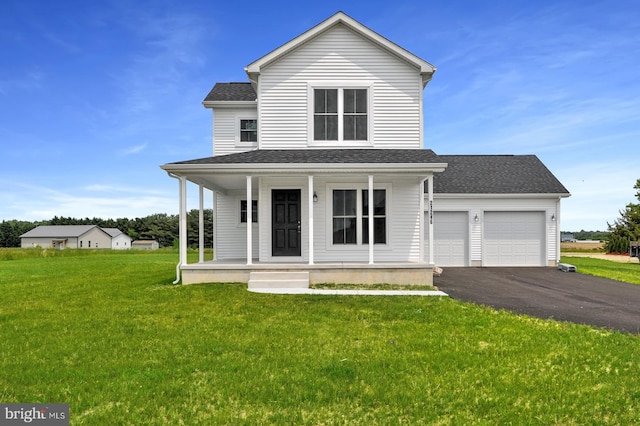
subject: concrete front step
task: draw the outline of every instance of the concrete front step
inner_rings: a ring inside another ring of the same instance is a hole
[[[249,277],[248,286],[249,289],[262,288],[309,288],[309,271],[262,271],[260,272],[251,272]]]

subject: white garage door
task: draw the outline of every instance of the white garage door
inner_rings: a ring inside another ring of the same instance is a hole
[[[468,241],[469,237],[468,224],[468,212],[434,212],[434,261],[437,266],[468,266]],[[426,251],[428,252],[428,246]]]
[[[545,217],[544,212],[484,212],[483,266],[544,266],[545,233],[544,224]]]

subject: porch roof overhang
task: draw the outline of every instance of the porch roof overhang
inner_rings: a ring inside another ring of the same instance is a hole
[[[276,176],[339,175],[346,176],[375,174],[382,175],[425,177],[435,173],[444,171],[447,166],[432,150],[412,149],[308,149],[304,150],[258,150],[172,163],[161,166],[162,169],[175,176],[182,176],[194,183],[225,194],[227,190],[245,188],[246,176]]]

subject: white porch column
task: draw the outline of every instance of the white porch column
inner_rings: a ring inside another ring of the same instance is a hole
[[[199,263],[204,263],[204,205],[204,201],[203,197],[204,193],[204,189],[202,185],[199,185]]]
[[[428,241],[429,253],[429,264],[434,265],[434,238],[433,215],[433,180],[434,178],[433,175],[429,177],[428,182],[428,231],[429,237]]]
[[[247,249],[247,265],[252,265],[252,176],[246,176],[246,186],[247,208],[246,235],[247,239],[246,243]]]
[[[374,264],[374,204],[374,196],[373,175],[368,175],[368,224],[369,246],[369,264]]]
[[[184,265],[187,264],[187,200],[186,177],[180,175],[180,195],[179,218],[179,238],[180,264]]]
[[[212,204],[213,208],[212,215],[212,240],[213,260],[215,261],[217,258],[217,193],[213,191],[212,196]]]
[[[314,264],[314,192],[314,178],[311,174],[308,177],[308,246],[309,244],[308,250],[309,264],[312,265]]]

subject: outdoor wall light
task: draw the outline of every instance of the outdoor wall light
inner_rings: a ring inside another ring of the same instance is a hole
[[[480,218],[479,220],[479,217],[477,213],[474,218],[475,223],[476,222],[479,222]]]
[[[318,202],[318,196],[316,192],[314,190],[313,196],[313,200],[314,204],[316,202]]]
[[[555,221],[556,219],[555,214],[552,214],[551,219],[551,221]]]

